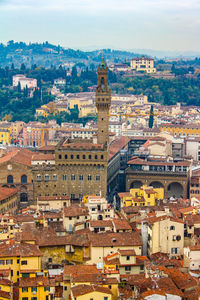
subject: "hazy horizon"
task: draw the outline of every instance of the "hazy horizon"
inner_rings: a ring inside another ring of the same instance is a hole
[[[155,0],[110,0],[98,2],[94,0],[85,0],[84,2],[79,0],[39,0],[26,0],[26,2],[19,0],[0,0],[0,42],[5,44],[10,40],[29,42],[40,42],[49,41],[49,43],[58,44],[66,48],[83,49],[95,48],[97,49],[108,48],[125,50],[130,51],[133,49],[144,49],[156,51],[175,52],[181,53],[186,52],[193,52],[198,53],[200,48],[200,41],[199,37],[200,27],[200,1],[196,0],[181,0],[165,0],[161,1]]]

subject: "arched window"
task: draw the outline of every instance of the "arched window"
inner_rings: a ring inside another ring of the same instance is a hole
[[[41,181],[41,175],[39,173],[37,176],[37,181]]]
[[[53,178],[52,176],[53,180],[53,181],[57,181],[57,174],[53,174]]]
[[[45,174],[44,179],[45,181],[49,181],[50,179],[50,178],[49,174]]]
[[[26,175],[22,175],[21,178],[21,184],[26,184],[27,182],[27,176]]]
[[[76,178],[74,174],[72,174],[71,177],[71,181],[74,181]]]
[[[27,193],[21,193],[20,196],[20,202],[27,202],[28,200]]]
[[[7,184],[13,184],[13,176],[12,175],[8,175],[7,178]]]

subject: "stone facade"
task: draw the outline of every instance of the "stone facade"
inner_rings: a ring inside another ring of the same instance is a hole
[[[33,190],[32,177],[31,162],[32,152],[28,150],[23,149],[21,150],[15,150],[11,152],[6,153],[5,155],[0,158],[0,185],[3,187],[12,188],[16,188],[20,191],[18,192],[19,198],[19,202],[21,205],[29,203],[33,200]]]
[[[109,136],[109,110],[111,103],[111,91],[108,86],[108,67],[105,67],[105,65],[104,61],[102,61],[102,65],[98,67],[98,85],[96,91],[96,105],[98,117],[98,131],[97,142],[100,144],[108,144]]]
[[[98,69],[98,86],[96,92],[96,104],[98,115],[98,123],[97,144],[95,144],[90,140],[67,139],[59,142],[55,148],[51,163],[48,159],[42,158],[42,165],[39,161],[39,156],[37,164],[32,162],[33,171],[34,197],[35,201],[38,196],[63,196],[67,195],[73,198],[80,198],[84,195],[100,195],[106,198],[107,186],[108,149],[109,131],[108,127],[109,115],[109,109],[111,101],[111,91],[108,87],[108,70],[103,60],[101,65]]]

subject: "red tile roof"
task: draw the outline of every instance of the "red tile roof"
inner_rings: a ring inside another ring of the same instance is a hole
[[[17,194],[19,190],[14,188],[8,188],[0,187],[0,200],[2,200],[7,199],[7,198],[12,196],[17,195]]]
[[[132,231],[132,228],[128,222],[124,219],[113,219],[113,221],[112,221],[116,230],[128,230]]]
[[[31,166],[31,160],[34,153],[34,152],[31,151],[26,149],[18,149],[11,152],[9,152],[4,155],[0,158],[0,164],[6,162],[10,161],[12,162],[16,162],[16,163],[28,166]]]
[[[37,276],[39,277],[20,278],[19,281],[19,287],[50,287],[54,287],[55,285],[55,279],[41,276]]]
[[[125,141],[125,137],[120,137],[116,139],[111,142],[109,146],[109,160],[114,156],[122,149],[124,148],[126,143]]]
[[[98,238],[97,239],[97,235],[92,233],[90,234],[88,234],[89,241],[91,242],[91,246],[96,247],[108,247],[113,246],[117,247],[128,246],[142,246],[142,244],[141,235],[137,232],[124,232],[122,233],[104,233],[98,234]]]
[[[0,257],[12,257],[16,256],[25,257],[38,256],[42,256],[42,254],[38,247],[38,246],[32,244],[24,243],[23,244],[17,243],[13,243],[12,245],[4,243],[0,245]]]
[[[55,160],[55,155],[53,154],[47,154],[39,153],[41,154],[36,154],[32,156],[32,161],[44,161],[51,160]]]
[[[84,285],[78,285],[71,288],[71,291],[74,297],[76,297],[87,294],[97,291],[95,292],[105,293],[103,294],[108,294],[112,295],[112,291],[111,293],[110,289],[103,287],[91,285],[86,285],[82,284]]]
[[[72,205],[72,206],[64,208],[64,217],[73,217],[80,216],[89,215],[88,207],[87,209],[85,206],[83,207],[76,205]]]

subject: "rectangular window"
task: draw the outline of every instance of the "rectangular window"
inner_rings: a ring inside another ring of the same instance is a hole
[[[57,181],[57,174],[54,174],[53,177],[53,181]]]
[[[62,180],[65,181],[67,180],[67,175],[63,174],[62,176]]]
[[[130,260],[130,256],[128,256],[127,255],[126,260]]]
[[[179,250],[178,252],[178,248],[171,248],[171,254],[178,254]]]
[[[125,271],[131,271],[131,266],[125,266]]]
[[[4,265],[5,264],[5,260],[0,260],[0,265]]]
[[[8,259],[7,261],[6,259],[6,265],[11,264],[13,264],[13,260],[12,259]]]
[[[48,291],[50,292],[50,287],[44,287],[44,290],[45,292]]]
[[[71,177],[71,181],[74,181],[76,179],[74,174],[72,174]]]
[[[22,292],[28,292],[28,287],[22,287]]]
[[[37,287],[32,287],[31,290],[33,292],[37,292]]]
[[[21,261],[21,265],[27,265],[27,260],[23,260],[25,261]]]
[[[75,194],[71,194],[71,199],[75,199]]]
[[[91,181],[92,180],[92,176],[90,175],[88,175],[88,181]]]
[[[96,181],[100,181],[100,175],[96,175]]]
[[[83,175],[79,175],[79,181],[83,181]]]

